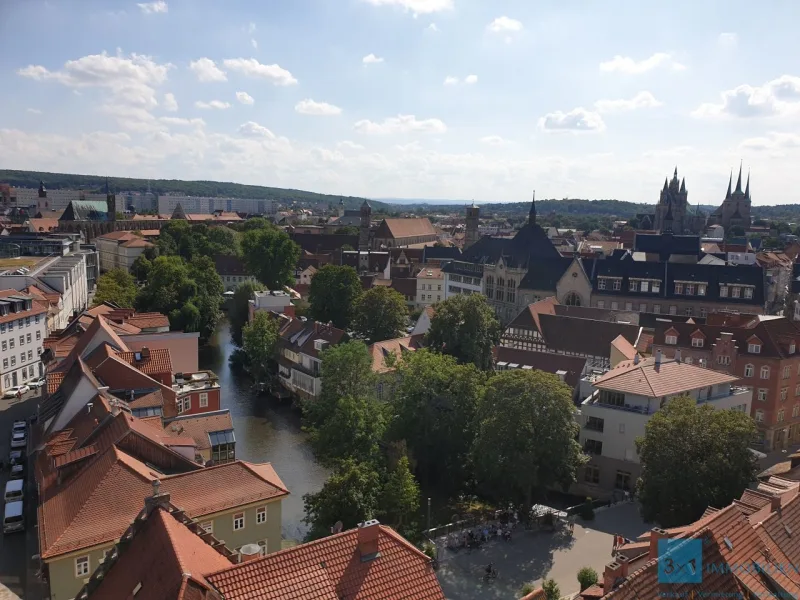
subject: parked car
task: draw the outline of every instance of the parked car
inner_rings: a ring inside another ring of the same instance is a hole
[[[46,384],[46,378],[44,377],[38,378],[40,379],[30,381],[28,384],[31,388],[33,388],[37,389],[45,386]]]
[[[27,437],[25,432],[12,432],[11,439],[11,448],[14,449],[21,448],[25,448],[27,441]]]
[[[5,503],[4,511],[3,530],[4,534],[23,531],[25,530],[24,513],[24,506],[22,501],[13,501]]]
[[[14,465],[24,464],[25,460],[23,451],[18,449],[12,449],[9,454],[8,465],[11,469]]]
[[[22,420],[17,420],[19,421],[14,421],[12,427],[12,432],[22,432],[24,433],[27,429],[27,425],[26,421]]]
[[[25,384],[18,386],[14,386],[6,390],[3,396],[5,398],[12,398],[17,396],[22,395],[30,391],[30,387]]]
[[[21,464],[16,464],[12,466],[10,470],[10,474],[9,478],[12,480],[19,479],[24,479],[25,475],[25,471],[24,464],[20,463]]]

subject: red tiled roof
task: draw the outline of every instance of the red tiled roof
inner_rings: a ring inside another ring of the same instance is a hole
[[[431,236],[436,236],[436,231],[428,218],[390,218],[384,220],[379,226],[376,232],[376,237],[391,237],[395,239],[400,239],[408,237]]]
[[[372,370],[376,373],[383,373],[394,369],[387,366],[386,360],[389,355],[393,355],[395,359],[400,360],[406,351],[414,351],[422,346],[424,335],[414,335],[375,343],[368,347],[373,360]]]
[[[174,517],[166,510],[160,507],[153,510],[142,523],[141,529],[137,530],[130,545],[120,552],[120,556],[104,576],[100,584],[91,594],[92,600],[126,600],[133,597],[133,589],[142,584],[136,596],[144,599],[189,600],[218,597],[205,579],[204,574],[220,570],[230,566],[230,561]]]
[[[226,568],[205,576],[223,595],[226,600],[349,600],[390,599],[445,600],[429,558],[388,527],[377,525],[378,531],[378,557],[362,562],[358,546],[358,529],[351,530],[274,553],[262,558]]]
[[[46,374],[47,388],[47,394],[54,394],[58,389],[66,374],[66,372],[57,371],[59,372],[49,372]]]
[[[149,349],[149,356],[145,356],[142,352],[118,352],[117,356],[124,361],[146,374],[155,374],[172,373],[172,367],[169,349],[162,348],[156,349]],[[139,361],[135,360],[138,353]]]
[[[137,313],[127,318],[126,322],[141,329],[156,328],[169,327],[169,320],[167,316],[161,313]]]
[[[172,388],[164,385],[137,369],[115,355],[109,357],[94,369],[95,376],[112,390],[126,390],[155,389],[160,390],[166,402],[175,402],[176,394]]]
[[[212,448],[208,433],[213,432],[233,430],[234,429],[229,410],[223,410],[210,413],[203,413],[178,417],[163,424],[163,429],[172,435],[188,436],[193,439],[198,450],[203,450]]]

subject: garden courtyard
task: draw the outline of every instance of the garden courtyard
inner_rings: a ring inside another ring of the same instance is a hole
[[[578,518],[572,532],[563,527],[554,532],[515,530],[512,542],[493,540],[483,545],[481,549],[469,551],[463,548],[456,553],[445,548],[443,540],[439,545],[439,560],[438,579],[448,600],[507,600],[521,597],[520,590],[527,581],[539,586],[546,577],[555,579],[563,596],[570,596],[580,591],[576,576],[580,567],[589,566],[596,570],[601,582],[604,566],[610,562],[614,534],[633,539],[651,528],[641,520],[636,503],[624,503],[597,511],[593,521],[586,522]],[[486,584],[482,579],[486,565],[492,562],[499,576]]]

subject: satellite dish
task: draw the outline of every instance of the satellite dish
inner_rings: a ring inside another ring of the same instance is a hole
[[[342,521],[337,521],[333,527],[332,526],[331,532],[334,534],[340,533],[343,529],[343,525]]]

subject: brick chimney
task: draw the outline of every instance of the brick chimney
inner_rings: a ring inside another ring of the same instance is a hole
[[[358,524],[358,547],[361,558],[361,562],[371,561],[379,556],[378,547],[378,543],[380,524],[378,520],[374,519]]]
[[[651,529],[650,536],[650,541],[649,554],[648,558],[651,560],[658,557],[658,544],[659,540],[670,538],[669,533],[662,529],[656,527]]]
[[[144,346],[141,350],[141,355],[142,359],[145,359],[150,358],[151,354],[150,350],[148,347]]]
[[[251,561],[256,559],[261,556],[261,549],[259,545],[251,543],[252,544],[246,544],[241,547],[239,553],[240,557],[239,562],[242,563]]]
[[[152,482],[153,492],[152,496],[146,497],[145,500],[145,505],[150,511],[157,506],[161,506],[165,508],[169,508],[170,498],[170,494],[167,492],[160,492],[160,480],[154,479]]]
[[[625,579],[628,575],[629,559],[622,555],[615,557],[615,561],[606,565],[603,576],[603,586],[604,594],[610,593],[618,582]]]

